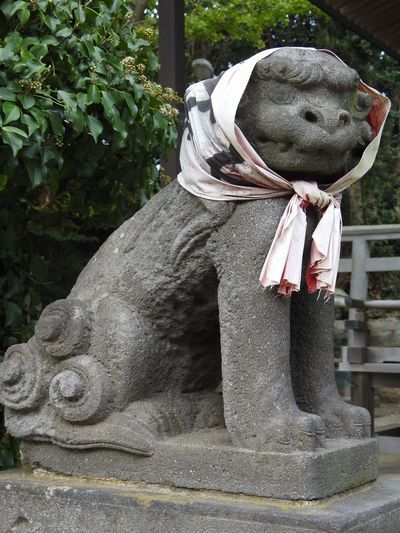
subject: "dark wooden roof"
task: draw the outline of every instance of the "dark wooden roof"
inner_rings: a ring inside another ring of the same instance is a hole
[[[400,0],[311,0],[311,2],[333,17],[349,27],[362,36],[400,61]]]

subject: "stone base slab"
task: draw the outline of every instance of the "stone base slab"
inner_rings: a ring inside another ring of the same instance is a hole
[[[108,449],[72,450],[47,443],[24,442],[22,448],[24,458],[32,467],[69,475],[96,478],[112,478],[134,482],[143,482],[184,488],[214,490],[233,493],[292,500],[306,500],[321,499],[371,481],[377,478],[377,445],[375,439],[353,440],[328,440],[327,447],[314,452],[276,453],[262,453],[231,446],[227,431],[223,429],[214,429],[194,432],[161,441],[150,458]]]
[[[364,486],[321,501],[305,502],[293,502],[207,491],[201,491],[108,481],[96,481],[57,475],[38,470],[34,475],[23,475],[18,471],[0,472],[0,533],[8,533],[24,531],[31,533],[143,533],[225,533],[317,533],[395,533],[400,531],[400,476],[387,476]]]

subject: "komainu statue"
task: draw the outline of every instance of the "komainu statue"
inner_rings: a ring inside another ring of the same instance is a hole
[[[10,347],[1,366],[1,396],[10,433],[26,441],[48,441],[66,449],[109,448],[151,457],[159,443],[177,435],[225,427],[229,446],[260,452],[311,452],[325,447],[330,439],[363,439],[370,436],[370,416],[366,410],[341,401],[334,380],[333,337],[333,297],[340,246],[340,192],[362,177],[373,164],[389,105],[385,97],[359,80],[358,74],[330,52],[304,48],[283,48],[264,51],[214,78],[191,85],[185,97],[187,116],[181,151],[181,174],[111,235],[85,267],[68,297],[46,306],[36,325],[35,334],[27,343]]]

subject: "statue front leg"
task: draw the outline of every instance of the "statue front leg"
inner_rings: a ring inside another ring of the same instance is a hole
[[[295,402],[290,375],[290,300],[277,296],[275,290],[269,291],[262,288],[258,281],[260,272],[273,235],[287,200],[259,201],[238,205],[230,220],[209,239],[207,246],[217,271],[219,282],[218,295],[222,364],[224,408],[225,421],[234,444],[262,451],[275,451],[312,450],[324,444],[324,424],[321,418],[301,411]]]
[[[318,294],[309,294],[304,286],[301,292],[293,295],[291,303],[291,367],[293,387],[297,403],[302,410],[319,415],[325,420],[327,437],[334,438],[361,438],[370,437],[371,431],[371,421],[369,412],[363,408],[346,403],[340,397],[335,380],[333,342],[334,344],[334,298],[326,302],[321,295],[318,299]]]
[[[219,291],[224,409],[225,420],[234,444],[259,451],[275,451],[288,452],[296,450],[311,450],[324,445],[324,423],[319,417],[301,411],[296,404],[292,389],[289,358],[290,344],[289,317],[289,301],[277,297],[273,292],[263,291],[252,283],[248,284],[242,275],[221,280]]]

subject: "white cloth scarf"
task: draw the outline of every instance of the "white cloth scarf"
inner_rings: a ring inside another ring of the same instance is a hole
[[[227,70],[220,77],[196,83],[188,88],[185,95],[187,121],[180,152],[181,172],[178,177],[179,183],[191,193],[202,198],[220,201],[237,201],[261,199],[292,195],[281,219],[260,275],[260,282],[265,287],[277,286],[279,294],[288,295],[300,289],[303,251],[305,242],[306,224],[306,207],[312,203],[320,212],[320,220],[312,236],[311,255],[306,274],[306,282],[310,292],[321,290],[329,294],[334,292],[339,262],[341,233],[340,193],[361,178],[372,166],[378,150],[384,124],[390,108],[390,101],[377,91],[360,81],[359,89],[370,94],[372,98],[372,108],[368,119],[375,136],[365,149],[360,161],[355,167],[333,183],[319,187],[316,182],[300,180],[288,181],[267,166],[251,145],[235,122],[236,111],[256,63],[278,49],[269,49],[261,52]],[[336,55],[326,49],[319,52],[332,55],[341,61]]]

